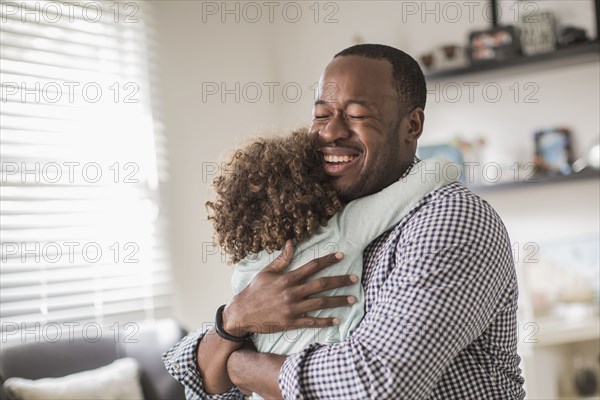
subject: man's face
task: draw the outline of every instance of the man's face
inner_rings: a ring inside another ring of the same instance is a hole
[[[411,124],[402,114],[394,90],[391,64],[386,60],[378,60],[357,56],[341,56],[336,58],[327,66],[319,84],[319,89],[313,111],[313,121],[310,132],[319,136],[319,145],[326,173],[333,178],[333,184],[342,200],[348,201],[377,192],[398,179],[412,160],[414,155],[414,145],[406,139],[410,136]]]

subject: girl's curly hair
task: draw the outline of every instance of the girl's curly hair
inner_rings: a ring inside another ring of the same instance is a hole
[[[343,207],[324,171],[315,146],[316,141],[304,128],[284,137],[262,138],[235,152],[220,175],[214,179],[213,184],[216,195],[215,201],[207,201],[208,220],[212,220],[215,234],[215,240],[230,257],[231,262],[236,263],[248,256],[265,250],[269,252],[282,249],[289,238],[300,242],[314,234],[320,225],[326,226],[327,220]]]

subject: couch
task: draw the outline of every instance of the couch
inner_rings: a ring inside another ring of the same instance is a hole
[[[70,338],[65,334],[57,341],[44,341],[29,343],[2,343],[0,350],[0,383],[11,377],[20,377],[30,379],[38,379],[48,377],[58,377],[96,368],[109,364],[119,358],[131,357],[137,360],[141,368],[141,383],[145,400],[185,400],[183,386],[167,373],[160,355],[183,337],[186,333],[175,321],[168,319],[148,323],[135,324],[140,328],[136,333],[132,328],[122,332],[116,341],[114,331],[103,335],[96,341],[85,340],[81,338]],[[8,396],[3,387],[0,387],[0,399],[7,400]],[[129,333],[128,340],[124,340]]]

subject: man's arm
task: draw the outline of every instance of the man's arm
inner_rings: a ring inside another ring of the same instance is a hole
[[[514,266],[507,235],[502,224],[491,208],[475,197],[463,196],[458,198],[444,198],[434,207],[422,209],[404,229],[403,238],[397,250],[395,264],[363,321],[349,340],[331,345],[313,344],[306,349],[285,359],[280,371],[279,384],[285,398],[303,398],[322,399],[329,398],[358,399],[375,398],[380,399],[425,398],[431,394],[444,371],[461,351],[480,335],[493,320],[514,282]],[[272,388],[274,379],[270,374],[262,377],[252,376],[251,389],[261,393],[260,388]],[[280,366],[280,360],[269,360],[265,355],[255,355],[263,368],[272,370]],[[234,375],[236,380],[243,385],[250,379]]]
[[[221,394],[217,395],[210,395],[204,386],[204,382],[197,367],[196,351],[200,342],[206,341],[208,332],[203,332],[199,330],[190,333],[176,344],[176,345],[163,354],[163,361],[168,372],[177,380],[185,386],[186,399],[191,400],[217,399],[220,400],[238,400],[243,398],[242,394],[237,388],[233,387]]]
[[[336,263],[342,258],[343,254],[333,254],[316,259],[293,271],[284,272],[293,255],[292,243],[288,242],[282,254],[254,278],[250,284],[229,302],[223,313],[223,327],[229,334],[242,337],[248,332],[259,333],[272,333],[290,329],[326,327],[339,323],[333,318],[317,318],[305,316],[307,312],[323,309],[350,305],[348,296],[314,297],[321,292],[357,283],[357,277],[347,275],[326,277],[316,280],[308,281],[311,276]],[[172,375],[186,386],[189,398],[237,399],[243,395],[233,385],[227,374],[227,359],[240,346],[222,339],[210,329],[205,335],[196,337],[196,342],[186,338],[165,354],[165,364]],[[185,354],[183,358],[178,358],[176,354]],[[179,349],[174,357],[173,352]]]
[[[196,361],[200,375],[203,378],[205,391],[210,394],[218,394],[226,392],[231,389],[233,385],[230,379],[226,368],[228,359],[230,355],[241,347],[241,343],[237,343],[226,340],[216,334],[215,328],[211,328],[204,336],[198,346],[198,350],[196,356]]]
[[[278,383],[281,368],[287,356],[265,353],[259,353],[254,350],[248,349],[243,349],[235,352],[229,357],[228,364],[228,372],[235,386],[248,393],[254,392],[269,400],[284,400]]]

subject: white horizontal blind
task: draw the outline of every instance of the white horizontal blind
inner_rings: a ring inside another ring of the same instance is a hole
[[[159,317],[169,312],[170,294],[169,258],[164,233],[165,217],[159,193],[160,183],[166,178],[165,143],[153,84],[152,17],[149,3],[129,1],[87,1],[65,2],[35,1],[1,2],[0,79],[1,83],[0,126],[1,189],[0,193],[1,253],[0,314],[3,342],[16,337],[31,340],[49,324],[68,323],[76,328],[91,322],[104,325]]]

